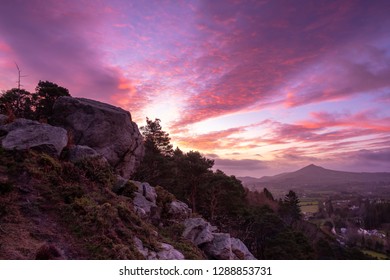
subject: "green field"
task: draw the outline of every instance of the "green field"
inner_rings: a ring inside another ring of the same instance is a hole
[[[307,213],[314,213],[318,212],[318,201],[301,201],[300,203],[301,211]]]

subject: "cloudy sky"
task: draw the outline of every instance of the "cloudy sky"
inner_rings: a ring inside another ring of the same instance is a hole
[[[15,88],[17,77],[15,61],[22,70],[24,88],[32,91],[39,80],[49,80],[69,89],[73,96],[91,98],[117,105],[130,111],[134,120],[141,126],[147,118],[160,118],[164,129],[170,133],[174,144],[184,150],[198,150],[215,160],[216,166],[229,174],[257,177],[295,170],[311,163],[329,168],[353,171],[390,171],[390,1],[346,0],[325,1],[279,0],[238,1],[234,0],[206,1],[98,0],[0,0],[0,90]]]

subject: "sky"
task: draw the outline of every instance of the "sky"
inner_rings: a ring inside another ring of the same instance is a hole
[[[0,0],[0,91],[15,87],[18,75],[15,63],[21,68],[23,88],[33,91],[39,80],[47,80],[68,88],[72,96],[94,99],[121,107],[131,112],[132,118],[139,126],[144,125],[146,117],[160,119],[164,130],[169,133],[173,144],[185,151],[196,150],[215,161],[215,167],[230,175],[258,177],[296,170],[311,163],[336,170],[381,172],[390,170],[390,0],[318,0],[314,1],[262,0],[251,1],[223,0],[204,1],[104,0]]]

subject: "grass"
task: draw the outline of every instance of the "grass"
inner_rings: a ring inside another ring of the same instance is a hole
[[[135,246],[133,237],[138,237],[143,243],[144,247],[157,252],[160,248],[160,242],[169,243],[184,254],[187,259],[205,259],[204,255],[197,247],[181,237],[183,229],[179,224],[173,224],[167,215],[168,205],[176,198],[162,187],[155,187],[158,195],[157,206],[162,209],[160,225],[154,225],[148,221],[139,217],[135,212],[132,199],[137,188],[130,180],[126,185],[124,194],[118,195],[111,191],[116,179],[110,167],[95,161],[87,160],[74,164],[43,153],[32,151],[21,152],[15,151],[6,151],[0,148],[0,215],[2,229],[15,228],[19,231],[35,233],[25,236],[23,242],[30,244],[21,248],[20,238],[7,239],[7,251],[0,249],[0,258],[15,258],[13,250],[22,258],[35,258],[37,254],[43,258],[49,258],[41,246],[48,241],[45,236],[51,236],[50,240],[57,240],[57,248],[69,247],[72,253],[72,258],[101,259],[144,259]]]
[[[35,258],[41,243],[46,242],[45,235],[58,242],[65,239],[68,244],[61,244],[72,248],[73,258],[102,259],[142,259],[143,257],[133,245],[133,236],[142,235],[145,246],[152,248],[157,247],[157,237],[152,233],[156,230],[136,215],[130,198],[115,195],[111,190],[114,177],[109,167],[92,161],[84,161],[78,165],[60,160],[43,153],[32,151],[21,152],[17,151],[6,151],[0,148],[0,215],[2,229],[15,228],[19,231],[36,233],[17,240],[11,236],[7,240],[7,249],[0,249],[0,258]],[[46,227],[45,220],[53,221],[56,226]],[[12,198],[12,209],[7,202]],[[25,191],[21,193],[20,189]]]
[[[319,208],[318,207],[318,201],[301,201],[300,203],[301,211],[307,213],[314,213],[318,212]]]
[[[364,252],[363,253],[375,258],[379,259],[380,260],[389,260],[390,258],[384,254],[376,252],[371,250],[364,249],[360,251]]]

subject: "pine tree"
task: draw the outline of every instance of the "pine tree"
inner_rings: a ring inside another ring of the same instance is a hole
[[[148,182],[153,185],[170,185],[172,178],[172,168],[174,151],[170,142],[170,138],[168,133],[162,130],[160,118],[153,121],[146,117],[146,125],[141,127],[140,128],[144,137],[145,154],[143,159],[135,174],[133,174],[133,179],[136,180]]]
[[[144,137],[145,147],[147,149],[154,153],[159,153],[165,156],[173,156],[173,147],[170,143],[171,138],[170,138],[168,133],[162,130],[161,123],[160,125],[161,120],[157,118],[153,121],[146,117],[146,126],[143,126],[140,128]]]
[[[300,202],[298,197],[294,191],[290,190],[283,200],[280,204],[279,212],[284,221],[289,225],[292,225],[292,223],[302,218],[302,213],[299,204]]]

